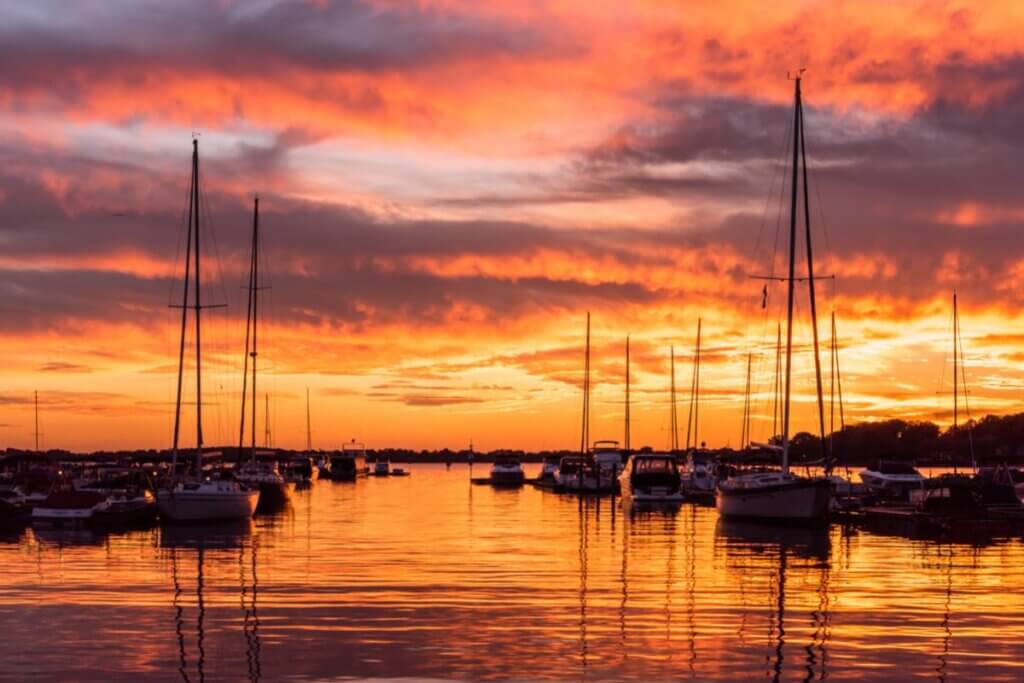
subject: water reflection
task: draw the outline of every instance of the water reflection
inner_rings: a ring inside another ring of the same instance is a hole
[[[799,572],[817,571],[819,578],[816,589],[817,603],[809,614],[811,627],[808,642],[801,646],[804,656],[802,681],[827,678],[828,609],[828,583],[831,548],[830,532],[823,528],[791,527],[718,519],[715,532],[724,544],[728,565],[743,574],[766,572],[767,576],[766,589],[768,612],[768,637],[770,652],[765,659],[769,666],[764,675],[774,681],[782,680],[788,655],[787,650],[787,573],[795,569]],[[741,597],[742,606],[741,627],[745,629],[748,613],[747,590],[743,590]]]
[[[6,638],[0,642],[1,680],[323,680],[341,677],[376,678],[659,680],[907,680],[1024,680],[1019,644],[1024,638],[1024,546],[1019,539],[983,546],[939,544],[837,527],[827,530],[791,529],[719,521],[713,509],[688,506],[667,510],[629,511],[616,500],[567,497],[537,490],[499,491],[469,484],[467,466],[414,467],[413,476],[336,485],[326,481],[296,493],[290,509],[238,526],[172,527],[83,538],[22,530],[0,538],[0,615]]]

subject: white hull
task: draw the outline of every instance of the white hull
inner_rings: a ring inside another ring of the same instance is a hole
[[[869,470],[864,470],[858,473],[863,483],[873,492],[904,492],[914,489],[918,489],[923,487],[925,479],[922,475],[889,475]]]
[[[791,483],[760,488],[753,486],[742,489],[724,490],[720,487],[716,496],[716,506],[721,516],[728,519],[762,519],[766,520],[811,522],[824,519],[828,511],[831,499],[831,488],[827,480],[800,479]]]
[[[226,492],[182,491],[161,490],[156,493],[160,514],[163,518],[174,521],[194,521],[246,519],[254,515],[259,499],[259,491],[230,491]]]

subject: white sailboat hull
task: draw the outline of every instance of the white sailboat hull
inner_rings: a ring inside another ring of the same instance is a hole
[[[774,485],[739,487],[719,487],[716,496],[716,504],[719,514],[725,519],[756,519],[798,522],[812,522],[825,519],[829,508],[831,497],[831,485],[826,479],[803,479],[795,478],[790,482]]]
[[[186,522],[247,519],[254,514],[259,500],[259,491],[242,490],[238,491],[219,492],[160,490],[157,494],[157,501],[161,517],[170,521]]]

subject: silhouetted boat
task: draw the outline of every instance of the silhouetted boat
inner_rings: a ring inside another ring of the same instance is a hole
[[[364,444],[354,440],[343,444],[340,452],[330,456],[330,469],[329,478],[334,481],[353,481],[368,474],[368,468],[366,464],[366,450]]]
[[[526,479],[519,458],[512,455],[500,455],[495,458],[491,468],[489,479],[491,485],[497,487],[514,488],[522,486]]]
[[[186,254],[179,353],[179,360],[172,453],[172,479],[169,486],[156,492],[161,518],[170,521],[193,522],[214,520],[250,518],[255,511],[260,495],[259,490],[248,490],[235,480],[203,480],[202,475],[203,441],[202,423],[201,344],[201,311],[204,307],[200,295],[201,274],[200,261],[200,205],[198,140],[193,140],[192,170],[188,235],[186,243]],[[196,365],[196,447],[192,476],[179,477],[177,466],[182,402],[182,382],[184,371],[187,317],[188,309],[194,310]],[[194,266],[194,303],[189,303],[189,275]]]
[[[681,503],[685,498],[682,488],[682,480],[675,455],[668,453],[639,453],[631,456],[624,470],[620,476],[620,487],[624,502],[638,505],[649,504],[666,504]]]
[[[241,459],[245,436],[247,400],[251,389],[250,414],[250,437],[249,456],[247,461],[239,463],[233,471],[234,478],[247,489],[259,491],[260,497],[257,509],[263,511],[277,510],[286,505],[296,485],[285,480],[273,458],[273,452],[258,453],[256,446],[258,333],[259,329],[259,294],[262,289],[259,278],[260,247],[259,202],[258,196],[254,202],[250,257],[244,361],[243,365],[238,452]],[[251,363],[251,387],[248,386]]]
[[[385,477],[390,475],[390,462],[385,456],[378,456],[371,471],[371,474],[376,477],[384,476]]]
[[[77,491],[69,481],[57,484],[46,498],[32,509],[32,524],[49,525],[61,528],[77,528],[89,525],[95,513],[107,499],[105,495],[95,491]]]
[[[558,456],[552,456],[548,455],[543,458],[541,469],[537,477],[536,477],[529,482],[540,488],[555,488],[557,481],[557,475],[561,458]]]
[[[299,455],[281,461],[282,469],[282,474],[285,480],[293,485],[297,488],[307,488],[314,484],[319,478],[319,469],[312,458],[307,455]]]
[[[832,493],[831,483],[825,478],[804,478],[789,472],[789,441],[793,314],[794,309],[797,203],[800,157],[804,157],[803,174],[807,261],[811,319],[813,332],[818,406],[822,433],[825,429],[818,344],[809,205],[807,194],[807,171],[800,84],[801,78],[799,73],[795,80],[795,90],[789,248],[789,273],[786,279],[788,299],[785,381],[785,397],[783,408],[781,471],[738,473],[718,483],[716,502],[721,517],[736,519],[781,520],[798,523],[825,522],[830,506]]]
[[[147,526],[155,522],[158,511],[155,496],[149,490],[118,491],[111,494],[98,506],[94,510],[92,521],[95,525],[111,528],[126,528]]]
[[[921,488],[925,481],[925,477],[910,463],[896,460],[879,460],[859,472],[859,476],[870,492],[877,494],[906,498],[909,490]]]

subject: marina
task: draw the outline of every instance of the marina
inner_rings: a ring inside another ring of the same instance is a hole
[[[0,683],[444,681],[1024,683],[1024,134],[1024,12],[1011,2],[616,3],[323,0],[71,2],[8,0],[0,12],[0,290]]]
[[[102,680],[127,676],[158,680],[293,680],[408,677],[485,680],[532,679],[876,680],[880,674],[929,680],[1012,680],[1024,670],[1018,656],[1024,632],[1024,603],[1017,588],[1024,579],[1024,542],[1020,534],[959,542],[912,539],[837,523],[816,530],[722,521],[712,507],[691,504],[631,514],[617,499],[560,495],[530,487],[499,489],[469,485],[468,465],[410,465],[413,477],[319,484],[295,493],[287,509],[240,523],[153,527],[129,530],[7,528],[0,540],[0,610],[6,624],[18,624],[0,644],[4,680]],[[95,648],[103,642],[118,642],[116,658]],[[540,465],[526,465],[528,476],[535,477]]]

